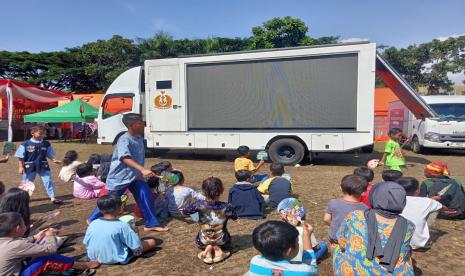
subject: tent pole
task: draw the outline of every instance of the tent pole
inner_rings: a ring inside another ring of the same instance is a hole
[[[8,142],[12,142],[13,138],[12,122],[13,112],[13,95],[11,86],[11,82],[8,82],[7,84],[6,91],[8,103]]]

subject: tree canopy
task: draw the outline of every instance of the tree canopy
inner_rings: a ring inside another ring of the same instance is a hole
[[[252,28],[252,36],[244,38],[211,37],[204,39],[175,39],[166,33],[160,32],[149,38],[128,39],[118,35],[106,40],[99,40],[76,47],[66,49],[62,51],[36,53],[0,51],[0,78],[13,79],[51,88],[76,92],[105,90],[117,76],[129,68],[143,64],[144,60],[199,54],[270,48],[290,47],[310,45],[333,44],[338,42],[340,36],[329,36],[314,38],[309,35],[309,28],[302,20],[287,16],[283,18],[274,18],[265,22],[261,25]],[[465,36],[454,38],[450,38],[444,41],[434,40],[429,43],[414,45],[401,49],[383,46],[385,58],[414,86],[426,86],[431,93],[437,93],[442,90],[449,90],[452,84],[446,74],[461,72],[465,69]]]

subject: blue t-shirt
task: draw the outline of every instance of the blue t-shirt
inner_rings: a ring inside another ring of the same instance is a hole
[[[93,221],[89,226],[86,232],[83,242],[87,249],[87,255],[90,260],[95,260],[103,264],[127,263],[132,255],[136,256],[140,255],[142,246],[140,238],[129,225],[117,219],[112,220],[100,218]]]
[[[302,262],[296,262],[296,263],[283,260],[281,261],[274,261],[267,259],[262,256],[257,256],[253,257],[250,264],[250,268],[248,274],[249,276],[268,275],[291,276],[300,276],[317,275],[318,268],[315,255],[313,250],[304,250],[302,257]]]
[[[130,157],[137,163],[142,166],[144,166],[145,156],[145,152],[143,140],[142,136],[134,137],[127,132],[119,138],[112,156],[109,173],[106,181],[106,185],[109,190],[118,190],[124,188],[134,181],[141,175],[140,171],[129,166],[122,162],[120,158],[126,157]]]

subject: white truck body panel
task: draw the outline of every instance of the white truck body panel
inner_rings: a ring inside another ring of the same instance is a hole
[[[375,72],[378,57],[375,43],[360,43],[277,49],[152,60],[145,61],[144,68],[138,67],[123,73],[108,89],[106,97],[111,97],[120,93],[134,93],[133,112],[144,112],[146,121],[145,136],[148,148],[189,149],[235,149],[241,145],[247,145],[253,150],[266,149],[274,139],[291,137],[301,143],[309,152],[344,152],[373,144]],[[99,143],[113,143],[125,128],[121,126],[121,114],[105,112],[106,107],[102,104],[99,117]],[[408,97],[409,105],[416,107],[423,114],[431,113],[415,92],[410,89],[399,91],[400,97]],[[392,69],[383,60],[383,77],[391,78]],[[392,78],[403,84],[401,77],[397,75]],[[140,83],[142,79],[143,72],[144,83]]]

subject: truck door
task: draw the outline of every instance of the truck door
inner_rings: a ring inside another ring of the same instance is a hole
[[[184,100],[180,95],[179,70],[179,66],[177,65],[165,65],[150,67],[148,68],[149,96],[146,103],[148,110],[147,124],[151,131],[183,131],[185,124],[185,111]]]

